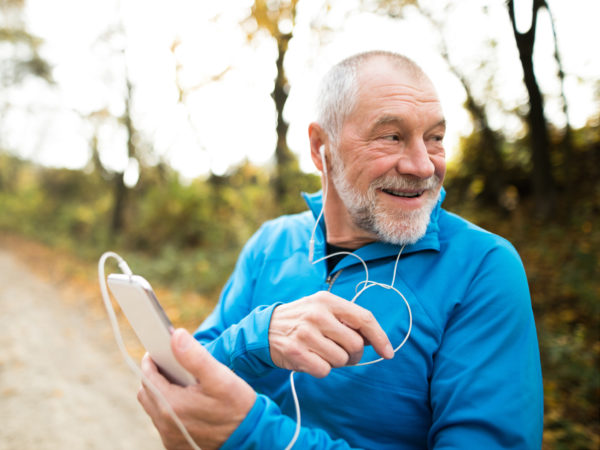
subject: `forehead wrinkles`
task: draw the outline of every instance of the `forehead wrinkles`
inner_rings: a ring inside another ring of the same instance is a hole
[[[413,83],[376,83],[378,84],[365,85],[359,88],[358,95],[357,108],[361,105],[384,105],[387,103],[392,104],[395,102],[417,105],[437,105],[440,103],[436,93],[430,86],[424,85],[417,85]]]
[[[431,128],[444,122],[443,111],[438,98],[434,95],[428,95],[416,96],[406,92],[394,93],[386,93],[372,92],[371,95],[367,94],[357,102],[352,119],[348,123],[360,123],[368,127],[373,131],[375,127],[390,125],[399,125],[423,128]]]
[[[406,119],[430,121],[434,119],[438,121],[444,116],[440,101],[434,86],[425,74],[417,74],[407,71],[380,61],[374,61],[372,65],[364,66],[358,71],[356,78],[356,96],[352,110],[346,117],[342,128],[349,124],[357,125],[371,123],[384,115],[402,117]]]

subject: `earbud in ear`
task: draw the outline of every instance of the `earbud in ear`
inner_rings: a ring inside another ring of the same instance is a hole
[[[327,176],[327,167],[325,155],[325,150],[324,145],[321,145],[319,148],[319,152],[320,152],[324,175]]]

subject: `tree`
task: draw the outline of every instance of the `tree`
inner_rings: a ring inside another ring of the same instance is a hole
[[[114,201],[111,228],[113,233],[117,233],[122,230],[124,221],[124,215],[128,192],[127,186],[125,184],[125,171],[115,173],[114,179],[115,183],[114,188]],[[136,129],[134,127],[131,115],[132,91],[132,84],[127,76],[126,83],[126,94],[124,100],[125,106],[125,110],[119,121],[125,127],[127,138],[127,150],[128,160],[135,159],[137,155],[135,140]]]
[[[128,164],[133,160],[139,161],[140,152],[139,145],[140,139],[132,117],[132,110],[133,96],[135,89],[130,78],[125,50],[121,43],[125,41],[126,35],[123,24],[120,22],[110,28],[99,38],[97,42],[107,42],[109,46],[114,45],[111,50],[120,60],[122,71],[122,76],[115,76],[119,84],[117,88],[123,89],[124,112],[118,117],[112,116],[107,108],[92,112],[87,117],[91,122],[96,131],[100,123],[108,121],[114,122],[125,129]],[[125,213],[127,206],[127,198],[129,194],[129,190],[125,183],[125,167],[123,170],[111,171],[104,167],[99,156],[100,150],[96,133],[91,138],[90,146],[92,150],[92,163],[95,169],[99,169],[105,178],[109,179],[113,184],[113,206],[110,230],[113,237],[123,230]],[[113,44],[113,39],[117,44]]]
[[[564,160],[568,163],[573,156],[574,147],[573,136],[573,132],[570,120],[569,108],[565,93],[565,72],[563,66],[562,59],[559,51],[558,40],[555,24],[554,17],[550,8],[547,2],[545,2],[545,7],[548,13],[549,18],[552,30],[554,45],[554,55],[557,65],[557,73],[560,83],[560,95],[562,103],[565,120],[565,129],[561,144]],[[574,168],[570,163],[567,167],[567,178],[566,183],[569,189],[574,185],[575,181]]]
[[[3,56],[0,62],[0,92],[22,84],[27,78],[32,77],[44,80],[49,84],[53,84],[52,69],[49,63],[41,57],[39,50],[43,42],[40,38],[30,33],[26,28],[22,18],[22,11],[25,4],[25,0],[0,0],[0,50],[8,46],[8,51],[3,52]],[[13,180],[18,179],[18,174],[21,169],[21,164],[15,164],[13,159],[9,158],[5,161],[14,162],[4,165],[11,170],[0,170],[0,190],[12,185]],[[0,105],[0,124],[2,123],[1,116],[7,112],[12,106],[6,103]],[[0,142],[0,152],[5,150]]]
[[[529,97],[529,109],[527,116],[532,162],[532,185],[536,208],[536,212],[543,218],[547,218],[554,211],[556,190],[552,169],[550,153],[550,141],[547,123],[544,113],[544,100],[534,72],[533,55],[538,14],[541,8],[547,8],[546,0],[532,0],[532,19],[529,29],[523,33],[517,29],[514,0],[507,0],[507,7],[515,38],[524,75],[524,81]]]
[[[8,56],[3,55],[3,60],[0,66],[0,80],[3,88],[20,83],[28,76],[32,75],[52,83],[51,68],[47,61],[40,56],[39,49],[43,42],[40,38],[32,34],[26,29],[22,19],[22,10],[25,4],[25,0],[0,0],[0,11],[2,12],[0,24],[0,45],[6,43],[10,45],[11,49]]]
[[[287,144],[287,136],[288,124],[283,116],[283,111],[290,89],[284,69],[284,61],[288,46],[293,34],[298,0],[255,0],[252,6],[250,15],[245,21],[255,21],[257,30],[248,34],[248,40],[254,39],[259,30],[265,31],[275,40],[277,47],[277,58],[276,63],[277,73],[271,95],[274,101],[277,114],[277,142],[275,151],[276,171],[274,182],[274,191],[276,199],[281,203],[285,203],[290,191],[298,188],[289,182],[294,178],[293,174],[298,172],[298,162],[296,156],[292,153]]]

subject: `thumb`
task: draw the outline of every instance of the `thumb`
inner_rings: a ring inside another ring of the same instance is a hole
[[[187,330],[180,328],[173,332],[171,339],[171,346],[175,357],[180,364],[201,383],[209,383],[213,381],[218,381],[219,376],[224,366],[219,362],[195,339],[191,336]]]

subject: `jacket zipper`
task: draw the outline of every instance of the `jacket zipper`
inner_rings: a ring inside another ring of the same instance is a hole
[[[332,275],[330,273],[326,279],[326,283],[329,285],[327,291],[330,292],[333,286],[333,285],[337,279],[341,274],[344,269],[341,269]]]

